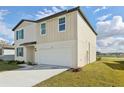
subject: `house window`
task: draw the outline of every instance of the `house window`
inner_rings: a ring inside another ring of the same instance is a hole
[[[65,30],[65,17],[61,17],[63,18],[59,18],[59,32],[64,32]]]
[[[41,25],[41,34],[46,34],[46,25],[47,24],[43,23]]]
[[[1,47],[0,51],[0,55],[2,55],[2,51],[3,52]]]
[[[23,30],[16,31],[16,40],[23,39],[24,39],[24,30],[22,29]]]
[[[17,56],[19,56],[23,57],[23,48],[21,47],[19,48],[17,48]]]
[[[18,40],[18,31],[16,31],[16,40]]]

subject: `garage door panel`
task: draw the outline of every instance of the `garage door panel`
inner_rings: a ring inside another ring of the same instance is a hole
[[[49,64],[54,65],[69,66],[70,67],[71,66],[72,58],[72,52],[71,48],[53,48],[51,49],[42,49],[40,50],[40,54],[39,58],[40,56],[39,60],[40,58],[39,64]]]

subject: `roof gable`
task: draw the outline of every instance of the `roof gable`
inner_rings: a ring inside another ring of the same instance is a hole
[[[18,27],[23,27],[29,24],[29,23],[36,22],[31,20],[25,20],[24,19],[19,22],[12,30],[12,31],[16,30]],[[24,23],[24,24],[23,23]],[[23,25],[22,24],[23,24]],[[22,26],[21,26],[22,25]]]

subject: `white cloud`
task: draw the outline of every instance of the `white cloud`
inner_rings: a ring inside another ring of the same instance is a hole
[[[60,6],[60,9],[64,10],[68,8],[65,6]]]
[[[115,37],[117,38],[113,37],[106,37],[106,38],[98,40],[97,41],[97,46],[100,51],[105,52],[123,52],[124,50],[124,38],[120,37]]]
[[[12,40],[13,40],[13,33],[9,27],[7,27],[7,25],[4,21],[0,21],[0,31],[1,29],[0,33],[0,37],[2,37],[2,38],[7,40],[5,41]]]
[[[0,43],[2,41],[9,42],[9,41],[1,37],[0,38]]]
[[[11,30],[4,21],[5,16],[10,13],[9,12],[8,10],[0,10],[0,40],[7,41],[9,44],[13,39],[13,32]]]
[[[6,15],[10,12],[7,10],[0,10],[0,20],[3,20],[5,15]]]
[[[114,36],[123,36],[124,32],[124,23],[121,16],[114,16],[112,19],[112,20],[101,21],[97,22],[96,27],[96,31],[98,32],[99,36],[105,37]]]
[[[89,6],[85,6],[85,8],[90,9],[88,8],[92,8]]]
[[[113,37],[109,37],[102,39],[98,40],[98,45],[102,47],[106,47],[114,42],[114,41]]]
[[[23,13],[20,15],[20,19],[30,19],[28,20],[34,19],[34,16],[31,14]]]
[[[64,6],[57,7],[53,6],[53,7],[50,8],[52,9],[48,9],[46,8],[41,11],[37,11],[39,12],[36,14],[36,19],[39,19],[53,14],[61,11],[66,9],[66,7]]]
[[[60,11],[62,10],[54,6],[52,8],[53,12],[55,12],[55,13]]]
[[[108,9],[108,7],[104,6],[100,8],[98,8],[92,12],[94,13],[94,14],[102,10]]]
[[[112,16],[112,14],[108,14],[97,18],[98,21],[103,21],[107,19],[108,17]]]
[[[54,13],[50,10],[46,9],[42,10],[44,11],[38,11],[38,13],[36,15],[36,19],[39,19],[50,15]]]
[[[98,34],[97,41],[97,45],[98,49],[99,49],[103,52],[115,52],[119,51],[117,52],[122,51],[120,52],[124,51],[124,35],[123,37],[124,33],[124,23],[121,16],[112,16],[114,17],[110,20],[102,21],[98,21],[96,25],[96,30]]]

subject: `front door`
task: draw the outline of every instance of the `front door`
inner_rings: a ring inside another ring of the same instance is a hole
[[[35,50],[34,46],[28,46],[27,49],[27,57],[26,55],[27,59],[27,62],[31,62],[34,63],[35,61]]]

